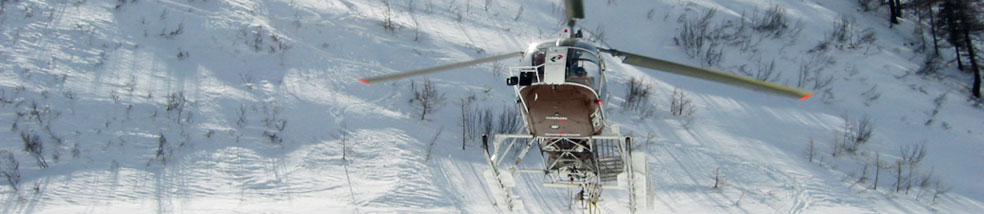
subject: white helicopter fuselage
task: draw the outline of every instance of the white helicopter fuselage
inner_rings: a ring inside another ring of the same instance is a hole
[[[525,52],[521,61],[526,66],[518,67],[520,80],[516,87],[517,96],[522,107],[522,112],[530,134],[541,137],[588,137],[601,134],[605,126],[604,112],[602,105],[605,100],[605,65],[596,47],[588,43],[572,39],[562,39],[534,44]]]

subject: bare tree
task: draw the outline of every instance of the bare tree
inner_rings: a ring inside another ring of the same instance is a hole
[[[778,5],[774,5],[767,10],[763,15],[756,18],[753,22],[753,29],[759,32],[773,35],[774,38],[777,38],[783,35],[789,31],[790,27],[786,18],[785,10],[782,6]]]
[[[874,163],[875,167],[875,175],[874,182],[872,188],[877,191],[878,183],[879,183],[880,171],[882,169],[886,169],[890,166],[886,163],[880,159],[880,153],[876,152],[875,154],[876,158]]]
[[[498,124],[496,129],[497,133],[501,133],[512,134],[517,132],[520,128],[521,120],[519,112],[514,108],[505,107],[500,113],[498,119]]]
[[[170,152],[167,148],[167,140],[163,133],[160,133],[158,139],[158,146],[156,154],[156,158],[162,162],[160,163],[166,163]]]
[[[388,31],[392,32],[396,30],[396,27],[392,19],[391,5],[389,1],[390,0],[381,0],[385,8],[384,19],[382,24],[384,29]]]
[[[717,10],[711,8],[699,17],[689,18],[684,14],[679,17],[678,21],[682,26],[678,36],[674,38],[674,43],[682,48],[687,55],[700,61],[703,66],[717,66],[724,58],[723,46],[720,41],[722,37],[722,28],[711,28],[711,20],[715,15]]]
[[[759,64],[758,69],[754,71],[750,71],[746,69],[746,65],[743,65],[738,68],[738,73],[739,73],[745,76],[753,78],[757,80],[763,81],[772,82],[779,80],[781,76],[781,72],[776,72],[775,67],[775,62],[773,59],[768,65],[763,64]]]
[[[489,108],[485,108],[477,110],[476,114],[478,118],[476,122],[478,123],[477,127],[479,131],[478,133],[484,135],[492,135],[492,131],[494,130],[495,119],[493,109]]]
[[[939,196],[949,192],[951,189],[951,187],[943,185],[941,180],[937,179],[932,183],[934,191],[933,201],[935,202],[936,200]]]
[[[842,139],[841,141],[843,144],[841,148],[845,151],[852,154],[859,150],[859,147],[867,142],[871,138],[873,131],[873,126],[870,118],[866,116],[862,119],[856,122],[851,120],[846,115],[842,117],[844,120],[844,129],[842,132]]]
[[[342,160],[347,160],[347,152],[348,148],[347,143],[348,145],[348,139],[349,131],[346,125],[342,124],[341,128],[339,129],[337,134],[338,136],[339,142],[342,146]]]
[[[920,190],[918,194],[917,195],[916,200],[919,200],[924,193],[928,192],[931,186],[933,178],[934,178],[933,171],[935,171],[931,169],[928,173],[920,177],[918,184]]]
[[[420,110],[420,120],[426,120],[427,116],[437,111],[441,107],[443,106],[445,99],[444,93],[440,93],[429,79],[425,79],[421,88],[417,88],[415,81],[411,81],[411,90],[413,93],[413,97],[410,101],[410,104]]]
[[[458,102],[460,113],[460,117],[459,126],[461,129],[461,147],[463,151],[465,149],[465,145],[467,141],[475,136],[475,123],[472,121],[476,120],[471,104],[475,99],[474,94],[469,96],[460,98]]]
[[[431,157],[432,152],[433,148],[440,136],[443,130],[443,127],[440,127],[438,130],[430,140],[428,145],[426,154],[425,159],[425,161],[429,161],[429,160]]]
[[[518,21],[523,13],[524,9],[525,8],[521,5],[518,10],[516,15],[514,19],[514,21]]]
[[[185,96],[183,91],[179,91],[177,92],[173,92],[167,96],[167,101],[165,109],[168,112],[176,112],[177,116],[176,121],[180,123],[186,106],[187,106],[188,101]]]
[[[895,163],[894,168],[895,166],[896,173],[895,175],[897,180],[896,181],[896,185],[895,190],[896,192],[900,192],[903,185],[902,182],[904,177],[903,176],[904,164],[902,160],[898,158]]]
[[[15,192],[18,190],[18,186],[21,180],[21,177],[19,169],[19,162],[15,158],[11,152],[4,150],[0,150],[0,173],[8,182],[11,185]]]
[[[722,187],[723,187],[725,180],[724,175],[721,173],[720,168],[716,168],[713,173],[714,184],[712,187],[712,189],[718,189]]]
[[[37,134],[29,134],[25,132],[21,132],[20,135],[24,144],[24,149],[34,155],[37,160],[38,164],[40,168],[47,168],[48,164],[44,156],[44,145],[40,138]]]
[[[670,111],[672,115],[677,116],[692,116],[695,112],[695,107],[693,104],[691,99],[687,97],[683,91],[678,88],[673,90],[673,95],[671,99],[671,106]]]
[[[624,103],[622,105],[623,110],[632,111],[636,111],[648,104],[648,100],[652,92],[652,86],[646,83],[641,79],[632,76],[628,82],[628,86]]]
[[[870,165],[869,164],[865,164],[862,169],[861,175],[859,177],[855,184],[863,184],[868,181],[869,178],[868,171],[867,171]]]
[[[810,162],[812,163],[816,154],[817,153],[814,139],[811,137],[809,140],[808,146],[807,148],[807,152],[809,159]]]
[[[832,146],[831,155],[832,157],[836,157],[840,154],[843,149],[842,148],[843,142],[843,138],[838,135],[840,134],[835,131],[834,136],[835,139],[832,141]]]
[[[901,146],[900,151],[901,168],[908,168],[903,180],[905,181],[905,193],[908,194],[911,189],[913,181],[914,174],[918,168],[920,163],[925,157],[927,153],[925,147],[925,143],[922,143],[911,146]]]

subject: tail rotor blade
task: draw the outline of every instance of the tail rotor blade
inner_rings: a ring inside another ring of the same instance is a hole
[[[405,78],[437,72],[449,70],[468,66],[478,64],[496,61],[521,56],[523,52],[515,52],[513,53],[505,54],[456,63],[434,67],[421,69],[410,71],[377,76],[362,78],[359,80],[366,84],[370,84],[378,82],[400,79]]]
[[[745,77],[686,65],[630,53],[612,50],[607,50],[618,56],[624,56],[623,63],[671,73],[686,76],[747,88],[764,92],[790,97],[797,98],[802,101],[807,99],[812,96],[812,93],[794,88],[757,80]]]

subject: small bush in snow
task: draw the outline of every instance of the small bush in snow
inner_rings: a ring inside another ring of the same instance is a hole
[[[748,65],[743,65],[738,68],[738,73],[743,75],[749,77],[762,81],[773,82],[779,80],[781,76],[781,72],[776,72],[775,67],[775,61],[773,60],[772,62],[766,65],[760,64],[757,69],[753,71],[749,71],[746,67]]]
[[[44,144],[41,140],[39,135],[35,134],[29,134],[25,132],[21,132],[20,135],[22,140],[24,144],[24,150],[32,154],[37,160],[38,164],[40,168],[47,168],[48,164],[44,156]]]
[[[858,0],[858,2],[862,10],[862,11],[867,12],[872,10],[878,7],[879,5],[875,3],[879,3],[879,1],[873,0]]]
[[[518,132],[521,127],[522,120],[518,111],[516,108],[507,107],[502,110],[498,116],[498,122],[496,127],[497,133],[511,134]]]
[[[782,36],[796,32],[800,25],[791,26],[788,19],[786,18],[785,9],[779,5],[775,5],[771,7],[764,13],[760,15],[757,14],[752,16],[752,29],[764,34],[771,35],[775,38],[778,38]]]
[[[878,39],[872,29],[866,29],[859,32],[855,28],[853,21],[847,18],[842,18],[833,23],[833,30],[826,35],[824,39],[808,52],[824,52],[832,48],[836,48],[840,50],[852,50],[857,49],[873,43]]]
[[[678,46],[682,48],[687,55],[700,61],[703,66],[714,66],[719,64],[723,59],[723,47],[719,41],[721,32],[721,28],[711,28],[711,19],[716,15],[716,10],[710,9],[698,18],[688,18],[685,13],[678,18],[678,22],[682,25],[677,37],[674,37],[674,43]]]
[[[671,99],[671,106],[670,111],[672,115],[677,116],[691,116],[696,112],[695,107],[690,98],[681,90],[678,88],[674,89],[672,98]]]
[[[859,151],[859,147],[867,143],[872,136],[874,127],[870,118],[866,117],[862,118],[861,120],[855,121],[850,120],[847,116],[843,117],[845,123],[842,132],[839,148],[851,154]]]
[[[389,1],[390,0],[381,0],[385,8],[384,19],[382,25],[385,30],[392,32],[396,30],[396,26],[394,23],[392,19],[391,5]]]
[[[712,187],[712,189],[719,189],[725,185],[725,180],[724,176],[721,171],[720,168],[716,168],[713,173],[712,179],[713,178],[714,179],[714,183]]]
[[[808,59],[803,60],[800,64],[799,74],[797,80],[797,88],[806,88],[814,90],[819,90],[827,87],[834,81],[834,76],[829,74],[824,73],[827,67],[835,62],[831,56],[825,53],[820,52],[812,54]]]
[[[4,150],[0,150],[0,176],[3,176],[7,181],[10,186],[16,191],[18,190],[18,186],[21,180],[21,175],[19,169],[19,163],[11,152]]]
[[[427,116],[435,112],[443,106],[445,99],[444,93],[438,92],[433,83],[429,79],[424,81],[421,87],[417,87],[416,82],[412,81],[410,85],[413,96],[409,102],[411,105],[420,110],[420,120],[426,120]]]
[[[649,109],[649,99],[653,91],[652,86],[646,83],[641,79],[635,77],[631,77],[628,83],[628,87],[626,90],[625,100],[622,104],[623,110],[627,111],[640,112]]]

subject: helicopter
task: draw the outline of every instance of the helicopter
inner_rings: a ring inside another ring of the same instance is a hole
[[[482,136],[483,148],[492,170],[491,182],[506,195],[501,200],[510,211],[522,206],[512,195],[507,180],[518,173],[542,173],[544,186],[581,188],[578,198],[589,202],[586,208],[593,212],[598,210],[597,205],[603,188],[619,188],[617,180],[626,180],[630,193],[630,210],[634,212],[638,209],[639,196],[651,197],[646,189],[651,189],[646,165],[631,157],[643,155],[631,151],[631,138],[620,134],[617,126],[607,124],[603,107],[607,97],[606,63],[604,53],[625,64],[751,89],[757,91],[804,100],[813,96],[810,92],[741,76],[649,57],[591,43],[584,40],[582,30],[575,30],[577,20],[585,18],[584,5],[581,0],[565,0],[566,27],[559,38],[533,43],[526,50],[434,67],[359,79],[363,83],[367,84],[400,79],[460,68],[473,65],[520,57],[520,65],[509,68],[511,75],[506,80],[506,85],[514,87],[517,105],[520,110],[525,126],[524,133],[501,133],[494,136],[493,147],[489,147],[489,136]],[[534,146],[539,148],[543,161],[542,168],[530,169],[520,164],[523,159]],[[515,158],[514,164],[504,172],[499,169],[506,157]],[[647,183],[636,182],[636,176],[643,178]],[[517,152],[512,149],[517,146],[523,149]]]

